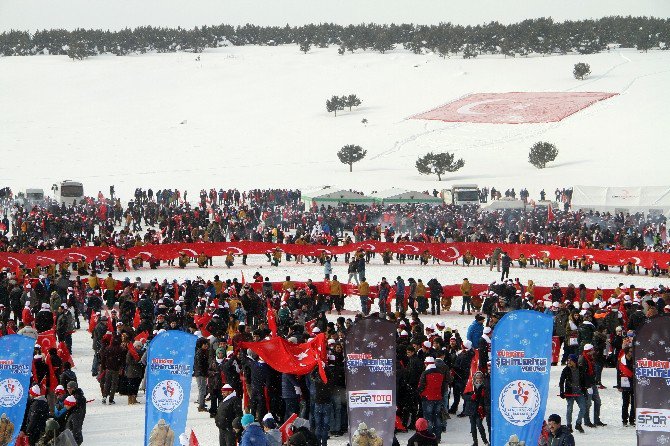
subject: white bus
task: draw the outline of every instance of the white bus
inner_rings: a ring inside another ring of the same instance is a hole
[[[71,206],[75,202],[80,205],[84,198],[84,192],[82,183],[69,180],[65,180],[60,183],[53,186],[54,192],[56,199],[59,203],[63,203],[67,206]]]

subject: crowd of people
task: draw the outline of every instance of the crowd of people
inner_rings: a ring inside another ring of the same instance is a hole
[[[395,205],[391,206],[342,204],[334,207],[318,207],[301,201],[301,191],[273,189],[242,192],[235,190],[201,190],[199,202],[192,204],[177,190],[150,190],[137,189],[134,198],[124,207],[119,198],[104,198],[101,194],[96,198],[68,207],[54,203],[48,206],[23,207],[7,203],[0,227],[3,236],[0,240],[0,250],[20,252],[104,243],[110,246],[129,247],[139,243],[155,243],[238,240],[269,241],[280,243],[294,243],[301,238],[310,243],[341,243],[347,233],[356,241],[370,239],[388,241],[407,240],[429,242],[469,241],[512,243],[536,243],[604,249],[617,248],[668,251],[666,220],[663,215],[588,213],[556,210],[554,219],[548,222],[546,208],[529,207],[524,210],[504,210],[484,213],[472,206],[432,206],[417,204]],[[567,191],[556,191],[565,200]],[[513,189],[505,194],[517,196]]]
[[[81,318],[87,319],[92,341],[92,375],[99,379],[101,404],[116,405],[118,393],[127,396],[127,404],[135,405],[143,387],[147,343],[162,330],[183,330],[198,336],[193,372],[198,386],[198,411],[208,412],[219,432],[221,446],[278,445],[276,428],[293,414],[298,415],[288,446],[325,446],[329,438],[347,432],[345,361],[343,343],[352,324],[371,310],[372,296],[361,295],[361,310],[352,318],[328,318],[334,307],[338,314],[352,303],[330,285],[329,293],[320,293],[311,281],[299,286],[288,277],[276,291],[259,273],[253,279],[264,283],[258,292],[250,284],[221,278],[174,281],[115,280],[110,273],[103,281],[94,271],[87,277],[73,279],[66,270],[51,280],[14,277],[11,272],[3,272],[0,282],[0,307],[4,333],[16,332],[37,338],[37,334],[55,328],[58,340],[71,348],[72,333],[81,327]],[[560,394],[568,404],[563,428],[560,417],[549,420],[546,435],[568,437],[574,431],[606,425],[600,416],[603,368],[617,367],[617,388],[622,394],[622,424],[633,424],[633,342],[636,331],[651,318],[666,317],[670,310],[670,290],[640,290],[620,284],[609,297],[598,293],[590,303],[567,297],[558,289],[547,296],[533,296],[517,282],[493,282],[466,333],[450,328],[446,322],[426,323],[427,304],[417,292],[422,279],[407,278],[407,290],[401,276],[393,284],[379,285],[409,299],[387,300],[388,293],[378,295],[378,316],[396,322],[398,430],[412,429],[429,444],[437,444],[448,433],[447,420],[453,415],[469,418],[473,444],[487,444],[490,437],[490,348],[497,321],[507,310],[532,309],[553,315],[555,334],[563,346]],[[87,404],[70,365],[54,348],[45,353],[36,348],[30,401],[22,430],[33,446],[55,431],[69,429],[80,445]],[[325,383],[317,371],[301,376],[277,372],[253,352],[239,347],[242,341],[260,341],[271,335],[267,308],[276,316],[277,334],[292,343],[302,343],[319,333],[326,333],[328,347]],[[465,393],[475,349],[480,353],[472,392]],[[579,411],[573,425],[573,408],[576,402]],[[629,358],[623,368],[619,357]],[[245,394],[249,405],[241,407]],[[467,296],[466,280],[461,288]],[[360,276],[359,288],[366,277]]]

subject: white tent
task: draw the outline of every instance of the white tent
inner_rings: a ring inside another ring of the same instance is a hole
[[[422,192],[408,190],[395,188],[392,188],[384,191],[373,193],[372,196],[376,202],[386,206],[397,204],[417,203],[420,204],[428,204],[436,206],[443,204],[443,200],[438,197],[433,197],[432,195]]]
[[[661,214],[670,215],[670,186],[631,187],[574,186],[571,204],[572,210],[594,211],[616,213],[628,213]]]
[[[360,193],[347,190],[328,187],[325,188],[310,192],[303,192],[301,195],[303,203],[304,202],[308,208],[314,204],[318,206],[325,205],[337,206],[341,203],[345,203],[369,205],[374,203],[374,198],[366,196]]]
[[[499,210],[516,209],[525,209],[526,205],[523,200],[514,199],[509,197],[505,197],[498,200],[491,201],[488,205],[481,209],[484,212],[491,212]]]

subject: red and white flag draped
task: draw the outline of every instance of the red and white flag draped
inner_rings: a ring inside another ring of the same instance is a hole
[[[280,337],[273,337],[272,339],[258,342],[241,342],[239,347],[250,349],[257,354],[271,367],[279,372],[299,375],[303,375],[312,371],[315,367],[319,367],[319,371],[323,380],[327,381],[324,368],[326,357],[326,338],[324,332],[306,342],[301,344],[292,344]]]
[[[670,253],[627,250],[607,250],[571,248],[552,245],[481,243],[474,242],[452,243],[423,243],[415,242],[393,243],[374,241],[368,241],[353,243],[343,246],[281,244],[262,242],[239,241],[241,242],[180,243],[138,246],[125,250],[114,247],[99,247],[91,246],[39,252],[29,254],[6,252],[0,252],[0,266],[16,269],[20,266],[29,267],[42,266],[66,261],[75,262],[83,259],[89,261],[96,257],[105,258],[111,254],[116,256],[124,255],[127,260],[139,256],[147,260],[152,257],[161,260],[175,259],[182,253],[194,257],[200,254],[211,256],[224,256],[230,252],[235,255],[248,254],[265,254],[276,250],[293,255],[343,254],[360,250],[375,252],[382,252],[388,250],[393,253],[412,255],[428,254],[443,261],[455,261],[468,251],[476,258],[482,259],[491,254],[496,247],[502,247],[514,260],[523,254],[528,258],[541,258],[546,254],[550,259],[557,260],[563,257],[569,260],[579,259],[583,256],[595,263],[616,266],[630,262],[645,268],[651,268],[655,260],[661,267],[670,262]]]

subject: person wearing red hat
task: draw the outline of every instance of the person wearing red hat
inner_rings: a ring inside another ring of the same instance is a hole
[[[42,435],[45,429],[46,423],[49,416],[49,407],[43,391],[38,385],[33,385],[29,390],[29,398],[26,410],[27,415],[24,420],[21,430],[25,435],[27,435],[31,444],[35,444]]]
[[[407,444],[413,446],[437,446],[438,441],[434,434],[429,430],[429,425],[428,421],[424,418],[417,418],[415,425],[416,431],[414,435],[409,439]]]
[[[447,380],[443,372],[435,367],[435,359],[431,356],[427,356],[424,360],[425,370],[421,376],[419,382],[418,389],[421,399],[421,404],[424,416],[429,422],[431,431],[435,436],[439,443],[442,431],[442,425],[441,412],[443,396],[447,388]]]

